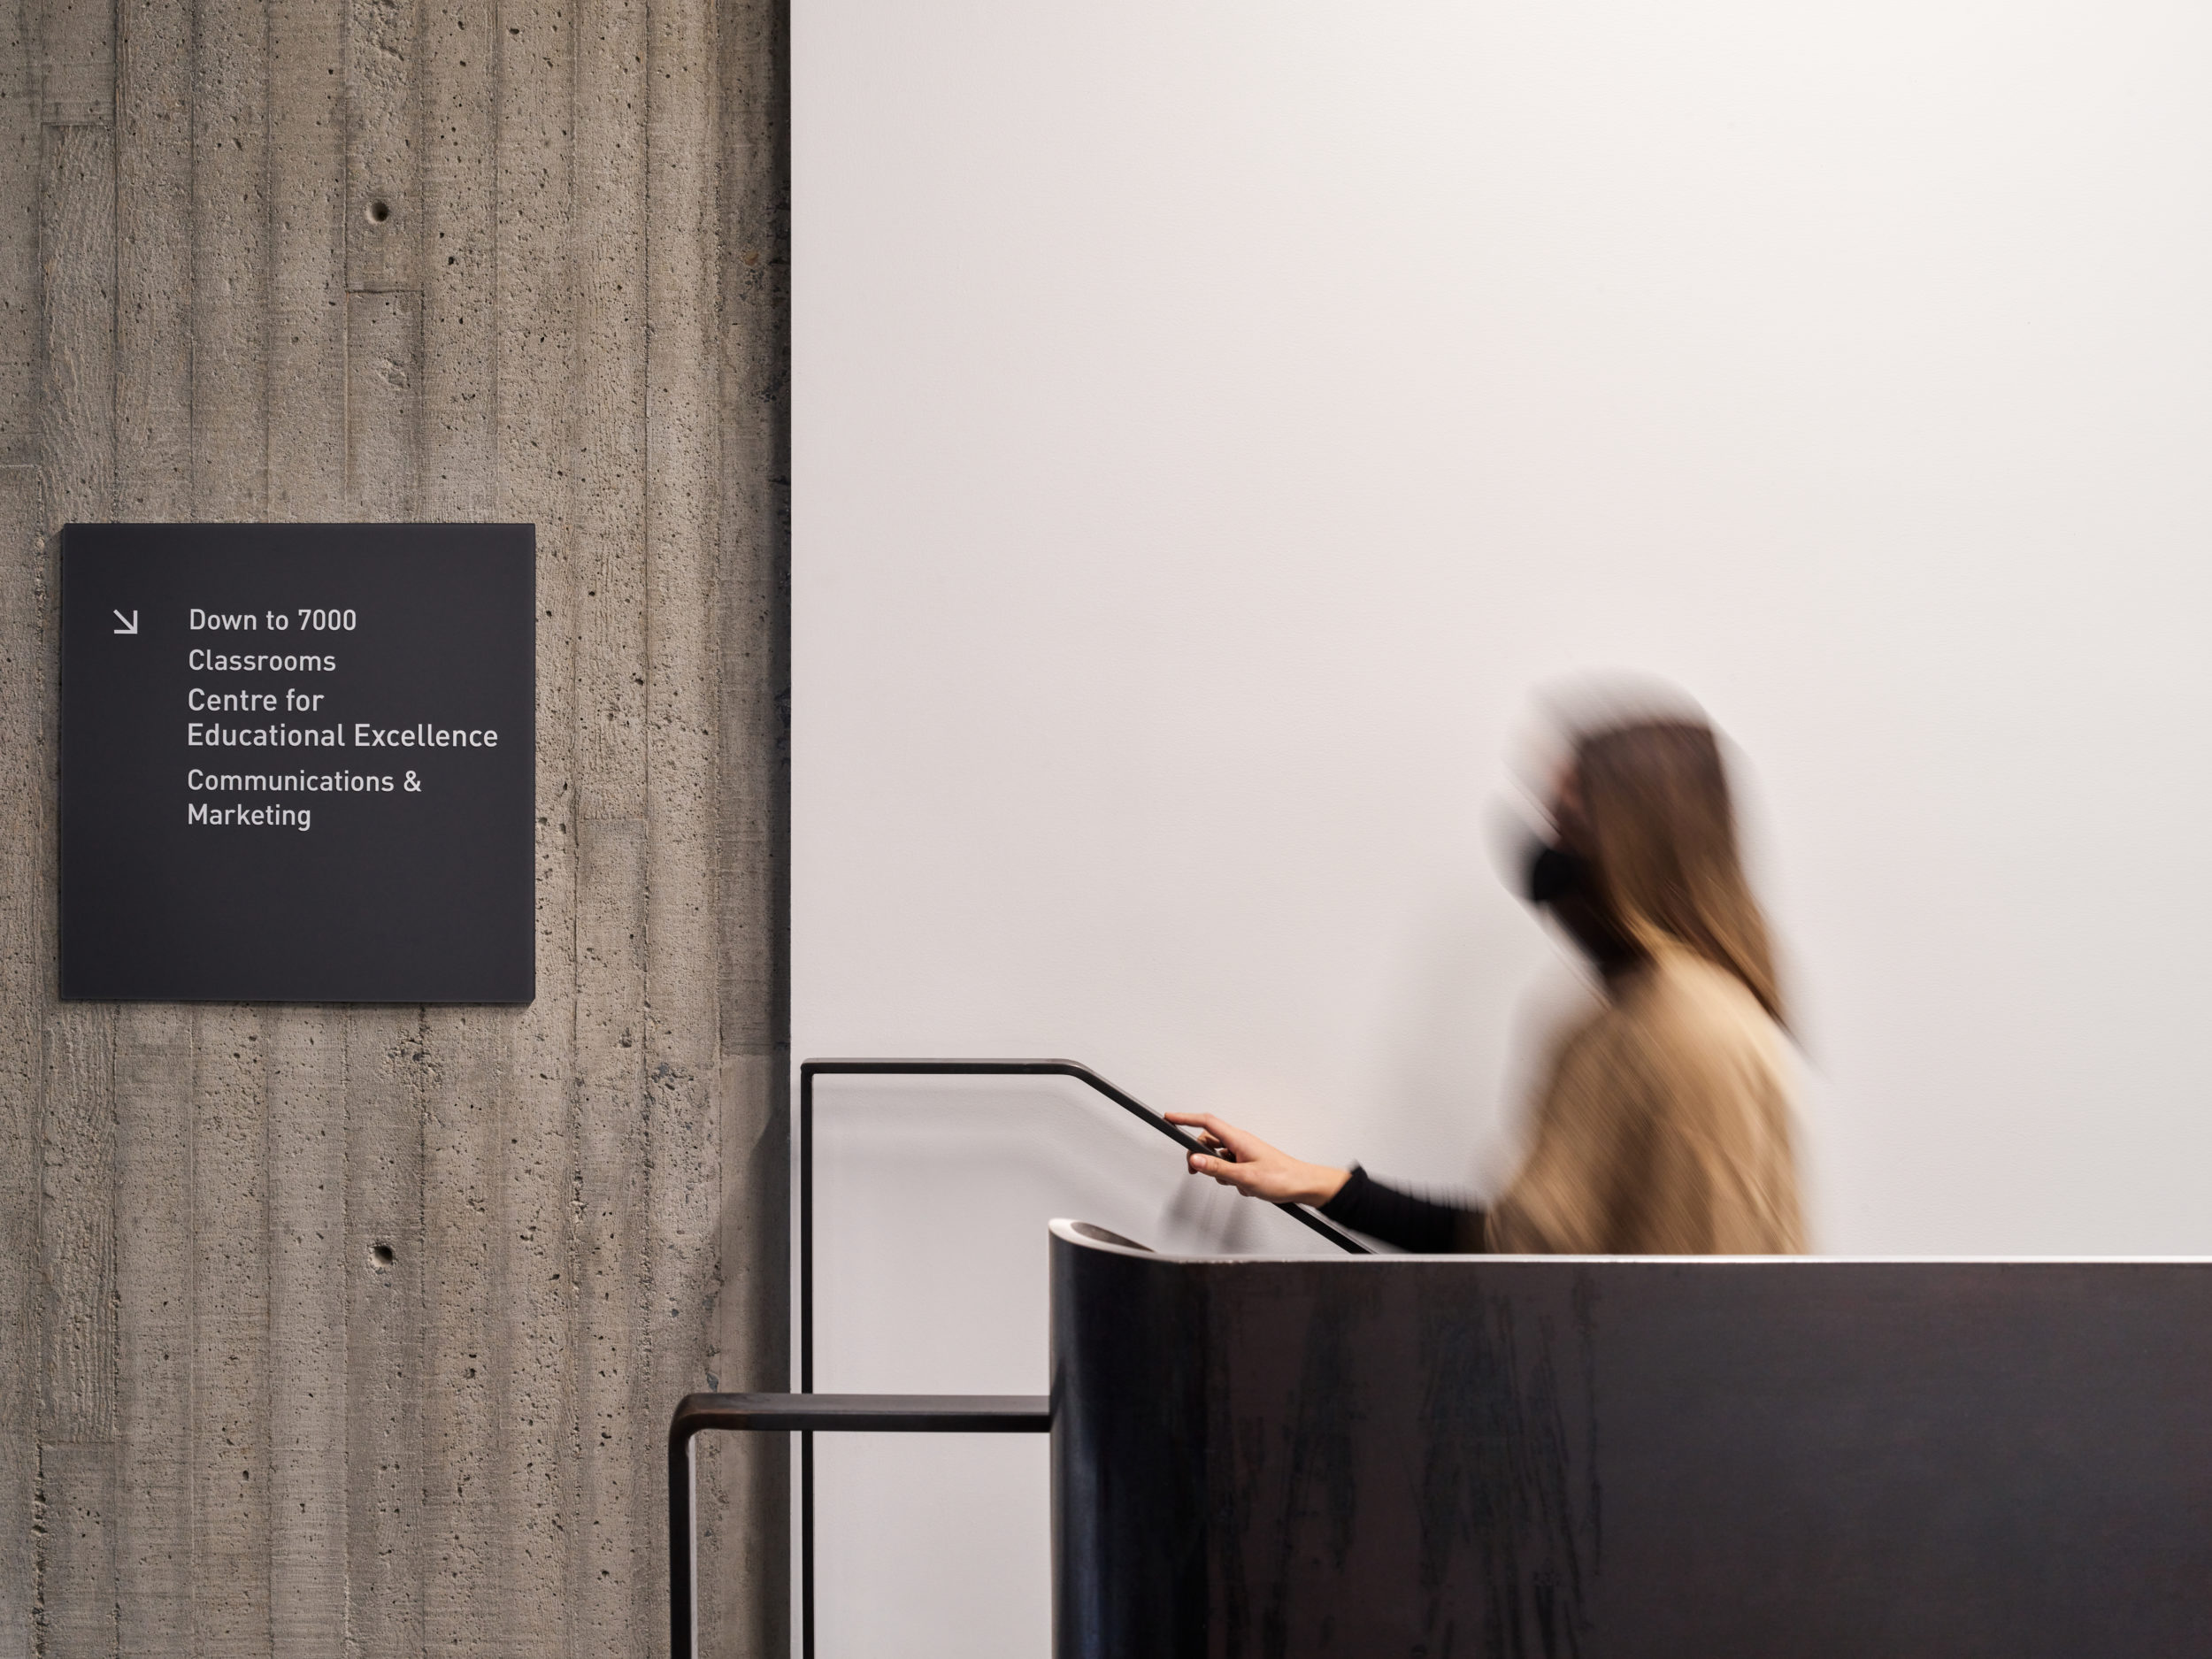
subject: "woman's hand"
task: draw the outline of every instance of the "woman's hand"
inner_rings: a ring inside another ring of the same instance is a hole
[[[1210,1115],[1170,1114],[1167,1122],[1192,1129],[1202,1144],[1228,1156],[1193,1153],[1187,1157],[1190,1172],[1211,1178],[1249,1196],[1271,1202],[1321,1205],[1334,1196],[1349,1177],[1348,1171],[1298,1161],[1255,1136]]]

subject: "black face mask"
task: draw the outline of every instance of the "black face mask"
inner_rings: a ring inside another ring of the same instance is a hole
[[[1553,905],[1563,897],[1573,894],[1587,894],[1590,887],[1588,864],[1581,856],[1549,842],[1535,841],[1530,849],[1525,891],[1530,902],[1540,907]]]
[[[1643,955],[1613,919],[1609,908],[1600,899],[1589,863],[1582,855],[1554,844],[1538,841],[1530,848],[1525,891],[1531,903],[1548,909],[1601,972],[1609,975],[1636,964]]]

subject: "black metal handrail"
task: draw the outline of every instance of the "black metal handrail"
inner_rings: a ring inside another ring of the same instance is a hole
[[[671,1567],[672,1654],[674,1659],[695,1659],[696,1578],[693,1527],[693,1442],[697,1433],[711,1430],[741,1432],[1046,1432],[1051,1425],[1046,1396],[880,1395],[699,1393],[684,1397],[671,1419],[668,1446],[668,1494]],[[811,1650],[811,1625],[805,1633],[806,1648]]]
[[[1060,1076],[1083,1084],[1190,1153],[1207,1150],[1192,1136],[1166,1121],[1164,1117],[1082,1063],[1062,1059],[892,1059],[833,1058],[805,1061],[801,1064],[799,1116],[800,1387],[803,1394],[812,1397],[813,1325],[812,1200],[814,1079],[818,1075],[994,1076]],[[811,1659],[813,1649],[814,1557],[812,1425],[793,1424],[800,1432],[802,1655]],[[1304,1206],[1283,1202],[1275,1207],[1348,1254],[1371,1254],[1367,1248]],[[749,1421],[741,1426],[758,1429],[762,1424]],[[741,1396],[693,1396],[730,1399]]]
[[[802,1063],[800,1097],[800,1302],[801,1390],[812,1392],[812,1289],[811,1232],[813,1086],[816,1075],[1010,1076],[1059,1076],[1079,1081],[1193,1154],[1208,1150],[1197,1140],[1083,1064],[1064,1059],[817,1059]],[[1275,1206],[1348,1253],[1370,1254],[1366,1248],[1303,1205],[1283,1202]]]

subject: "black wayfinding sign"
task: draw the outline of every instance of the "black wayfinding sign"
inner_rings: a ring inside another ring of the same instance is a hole
[[[534,995],[534,534],[528,525],[69,525],[62,535],[61,991],[72,999],[527,1003]]]

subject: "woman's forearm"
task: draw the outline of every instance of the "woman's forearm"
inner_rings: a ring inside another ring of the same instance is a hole
[[[1424,1254],[1482,1253],[1485,1214],[1478,1208],[1454,1201],[1432,1199],[1375,1179],[1356,1164],[1336,1194],[1318,1207],[1325,1217],[1353,1230],[1408,1251]]]

